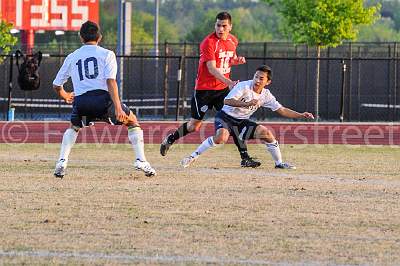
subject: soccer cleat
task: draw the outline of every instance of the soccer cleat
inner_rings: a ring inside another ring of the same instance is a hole
[[[54,172],[54,176],[58,178],[63,178],[65,174],[65,170],[67,166],[67,163],[65,159],[61,159],[57,162]]]
[[[180,163],[183,168],[186,168],[190,166],[197,158],[198,157],[194,157],[190,155],[191,156],[186,157],[183,159],[182,159]]]
[[[167,153],[170,147],[170,146],[174,143],[170,141],[170,139],[172,136],[172,134],[169,134],[169,135],[165,137],[160,146],[160,154],[163,156],[165,156]]]
[[[146,176],[150,177],[151,176],[155,176],[156,174],[156,173],[155,169],[151,167],[150,163],[146,161],[141,161],[138,159],[137,159],[134,164],[135,170],[142,171],[144,172]]]
[[[258,161],[257,161],[250,157],[242,159],[241,163],[241,167],[247,167],[256,168],[260,166],[262,164]]]
[[[279,164],[274,166],[276,167],[274,168],[281,169],[296,169],[296,167],[295,166],[288,163],[283,162]]]

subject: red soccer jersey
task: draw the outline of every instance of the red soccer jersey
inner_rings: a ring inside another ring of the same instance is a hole
[[[238,44],[238,40],[233,35],[229,34],[227,40],[223,40],[218,38],[214,31],[214,33],[210,34],[204,39],[200,45],[200,57],[198,70],[195,87],[195,90],[221,90],[229,86],[227,85],[216,78],[209,72],[206,63],[209,61],[216,60],[216,66],[225,77],[229,78],[231,70],[231,62],[234,57],[236,57],[236,48]]]

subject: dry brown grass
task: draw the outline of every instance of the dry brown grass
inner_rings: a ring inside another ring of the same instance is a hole
[[[232,145],[205,153],[191,168],[183,169],[178,166],[180,159],[191,152],[195,145],[176,145],[167,157],[158,156],[158,145],[146,145],[149,160],[158,171],[158,177],[148,178],[132,169],[132,149],[127,145],[76,145],[71,155],[67,176],[62,180],[53,178],[52,173],[59,145],[28,144],[19,146],[2,144],[0,148],[0,263],[55,264],[122,264],[126,263],[153,264],[277,264],[281,265],[302,264],[341,264],[400,265],[400,149],[387,147],[306,146],[283,146],[284,158],[296,164],[298,169],[294,171],[273,170],[271,158],[262,145],[250,145],[251,154],[262,160],[263,164],[259,169],[244,169],[239,167],[239,158]]]

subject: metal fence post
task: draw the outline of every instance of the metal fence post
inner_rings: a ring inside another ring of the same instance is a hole
[[[394,45],[394,54],[393,58],[394,62],[394,108],[395,106],[394,113],[394,119],[392,120],[396,121],[397,119],[398,113],[398,109],[399,109],[397,105],[398,101],[397,100],[397,94],[398,92],[397,87],[398,85],[397,80],[398,76],[397,73],[398,69],[397,67],[398,59],[397,42],[395,42]]]
[[[348,119],[351,120],[352,118],[352,78],[353,80],[352,75],[353,57],[352,59],[353,55],[352,49],[353,50],[352,44],[350,41],[349,46],[349,54],[350,60],[348,70],[349,75],[348,86]]]
[[[387,79],[387,84],[388,88],[387,93],[387,121],[390,121],[391,119],[391,82],[391,60],[387,60],[388,64]],[[392,57],[391,56],[391,46],[392,45],[388,44],[388,58]]]
[[[340,122],[343,122],[344,120],[344,115],[345,107],[344,109],[345,95],[345,86],[346,82],[345,80],[346,74],[346,70],[347,66],[346,65],[345,60],[342,60],[342,80],[341,93],[340,110],[340,118],[339,116]]]
[[[182,69],[182,65],[181,65],[183,60],[183,56],[182,55],[179,59],[178,63],[179,67],[177,75],[177,86],[176,106],[176,115],[175,120],[178,121],[179,114],[180,100],[180,89],[181,85]]]
[[[8,94],[7,111],[7,121],[11,120],[10,119],[10,111],[12,99],[10,98],[12,98],[13,80],[13,62],[14,54],[11,54],[10,59],[10,63],[9,80],[9,84],[8,88],[9,88]]]
[[[165,41],[165,45],[164,49],[165,49],[164,53],[165,57],[164,72],[164,118],[166,118],[168,113],[168,96],[169,98],[168,91],[168,81],[169,63],[168,57],[169,53],[168,43],[169,42]]]

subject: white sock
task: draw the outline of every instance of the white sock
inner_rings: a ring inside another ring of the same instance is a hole
[[[274,142],[270,143],[266,143],[267,150],[269,151],[272,157],[275,162],[275,165],[278,165],[282,163],[282,157],[281,152],[279,147],[279,143],[275,140]]]
[[[144,149],[143,130],[139,127],[135,127],[133,128],[129,128],[128,131],[128,137],[132,145],[133,149],[135,153],[136,159],[138,159],[141,161],[147,161],[144,153]]]
[[[68,158],[72,148],[76,141],[78,134],[74,129],[70,128],[68,128],[65,132],[63,136],[60,153],[59,160],[60,160],[64,159],[67,163],[68,159]]]
[[[194,151],[191,155],[192,157],[196,157],[200,155],[210,148],[218,146],[215,144],[212,136],[203,141],[201,145],[199,145],[195,152]]]

